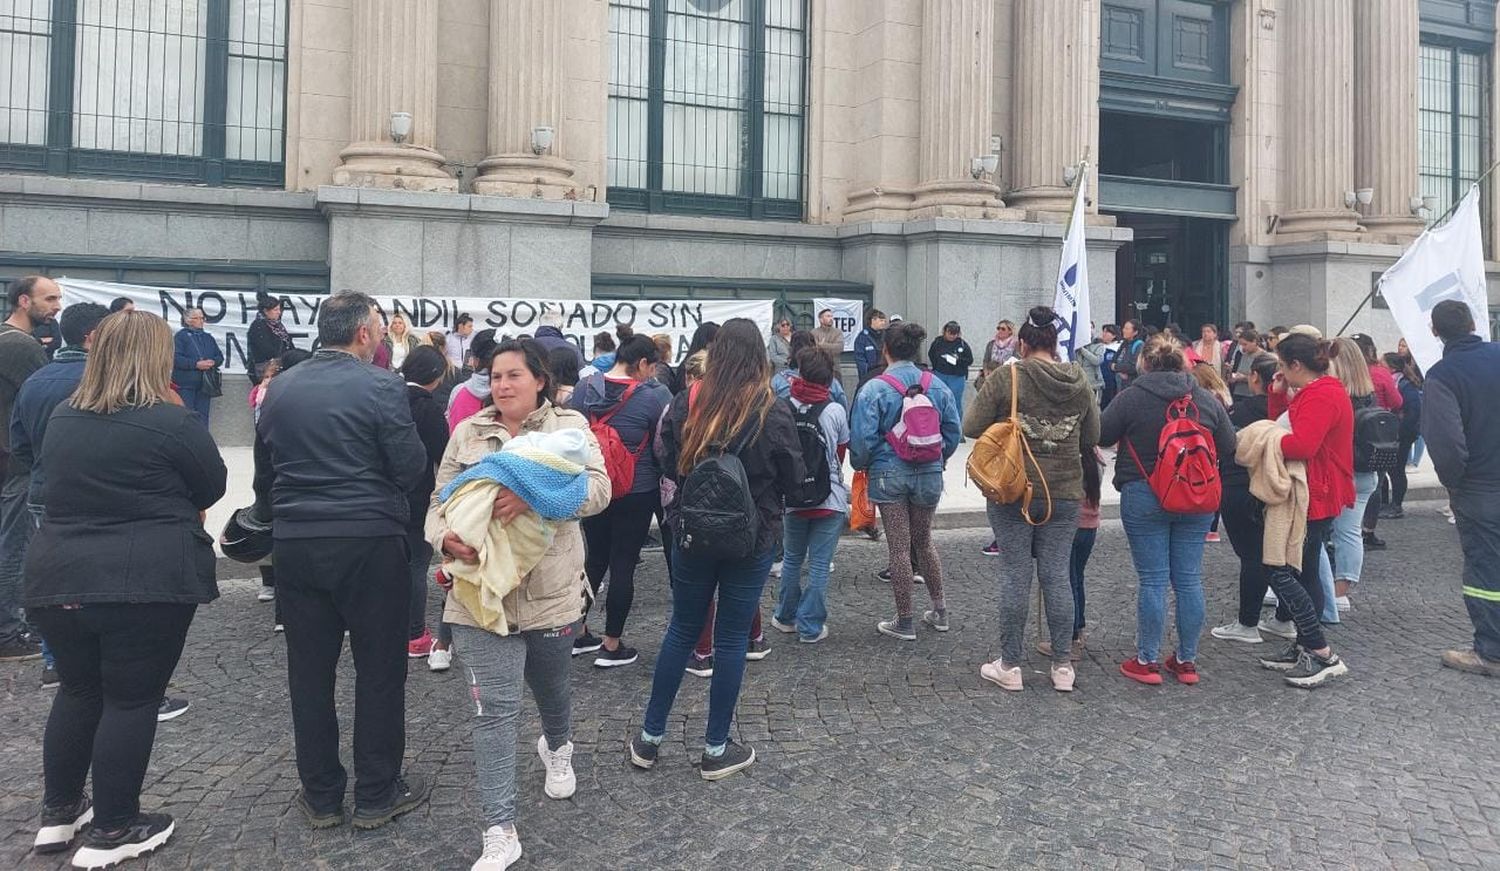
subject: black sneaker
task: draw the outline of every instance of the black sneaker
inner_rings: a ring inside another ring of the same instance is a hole
[[[1335,654],[1331,652],[1327,659],[1309,651],[1304,651],[1296,665],[1285,673],[1284,679],[1288,684],[1295,687],[1312,689],[1326,682],[1348,673],[1347,665]]]
[[[1364,550],[1369,551],[1378,551],[1387,549],[1387,544],[1384,540],[1379,538],[1372,532],[1364,532],[1363,537]]]
[[[663,550],[663,542],[660,536],[655,533],[649,533],[642,547],[642,551],[650,552]]]
[[[659,754],[660,746],[645,740],[638,731],[628,743],[629,758],[633,766],[642,769],[649,769],[653,767]]]
[[[891,583],[891,574],[889,568],[885,568],[876,573],[876,577],[880,580],[886,583]],[[925,584],[925,578],[920,574],[914,572],[913,577],[914,584]]]
[[[636,662],[638,655],[637,651],[621,642],[617,648],[612,651],[601,646],[594,662],[594,666],[602,668],[608,668],[628,665]]]
[[[703,779],[711,781],[720,780],[745,769],[754,763],[756,757],[753,748],[740,745],[731,740],[727,742],[724,752],[715,758],[705,754],[701,757],[700,772]]]
[[[67,849],[80,831],[93,820],[93,809],[87,796],[81,796],[75,803],[54,807],[44,807],[39,828],[34,843],[34,851],[39,854],[47,854],[61,852]]]
[[[572,656],[580,656],[600,650],[603,645],[601,639],[586,631],[573,641]]]
[[[751,661],[758,661],[767,657],[771,651],[771,649],[767,641],[763,637],[758,639],[752,639],[748,642],[746,656],[746,660]]]
[[[695,657],[690,657],[685,669],[687,673],[700,677],[707,678],[711,678],[714,670],[714,657],[711,655],[700,660]]]
[[[84,836],[82,845],[70,861],[74,868],[95,869],[111,867],[127,860],[149,854],[164,844],[173,834],[175,827],[172,817],[163,813],[142,813],[129,825],[117,831],[106,833],[92,826]]]
[[[41,679],[41,689],[54,689],[60,686],[60,678],[55,668],[50,666],[45,666],[42,672]]]
[[[164,697],[158,708],[157,722],[164,722],[174,719],[187,711],[190,707],[190,702],[185,699]]]
[[[34,660],[41,657],[41,645],[34,637],[22,636],[0,642],[0,662],[13,662]]]
[[[412,774],[403,774],[396,777],[394,783],[395,791],[390,803],[378,808],[362,808],[356,807],[352,821],[354,828],[366,830],[378,828],[426,803],[430,794],[430,788],[423,776]]]
[[[313,829],[326,829],[341,825],[345,819],[344,807],[341,803],[332,811],[322,811],[315,808],[308,800],[303,790],[299,789],[295,799],[296,806],[303,814]]]
[[[1394,505],[1388,505],[1379,512],[1380,519],[1404,519],[1404,510],[1402,506]]]
[[[1271,670],[1288,671],[1297,665],[1303,649],[1296,642],[1292,642],[1278,652],[1260,657],[1259,660],[1263,667]]]

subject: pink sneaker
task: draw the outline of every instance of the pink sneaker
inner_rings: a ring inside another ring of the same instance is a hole
[[[1054,689],[1058,692],[1070,692],[1074,691],[1075,671],[1071,665],[1053,665],[1051,669],[1051,678]]]
[[[1002,659],[998,659],[993,662],[982,665],[980,671],[981,677],[995,684],[1008,691],[1020,691],[1024,688],[1021,670],[1019,666],[1007,668]]]
[[[422,634],[417,638],[409,640],[408,647],[408,658],[423,658],[429,655],[434,644],[434,638],[429,629],[424,628]]]

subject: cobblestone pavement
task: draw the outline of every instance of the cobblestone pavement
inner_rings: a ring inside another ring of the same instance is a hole
[[[523,868],[1320,868],[1500,868],[1500,762],[1494,729],[1500,683],[1439,668],[1437,651],[1470,638],[1459,592],[1457,535],[1428,503],[1381,527],[1392,549],[1370,555],[1352,614],[1331,636],[1354,670],[1348,682],[1309,693],[1290,689],[1253,661],[1258,648],[1203,638],[1200,686],[1141,687],[1119,677],[1116,664],[1133,650],[1134,578],[1119,523],[1106,523],[1089,570],[1090,637],[1074,695],[1052,693],[1041,658],[1030,654],[1025,693],[1007,694],[977,677],[978,665],[995,654],[995,564],[977,552],[989,537],[981,530],[939,532],[955,631],[904,644],[875,634],[874,623],[892,610],[888,589],[871,574],[884,565],[884,546],[845,538],[830,589],[831,639],[815,647],[772,637],[772,656],[749,667],[735,731],[761,758],[749,772],[718,783],[703,783],[692,766],[701,748],[707,682],[687,676],[660,764],[650,773],[631,769],[622,750],[627,735],[638,726],[667,610],[661,557],[648,554],[628,634],[643,654],[637,666],[601,671],[575,660],[575,732],[578,793],[570,802],[547,801],[532,745],[539,730],[529,699],[521,736]],[[290,805],[296,788],[281,638],[270,633],[271,609],[254,601],[255,583],[223,580],[223,598],[200,611],[173,685],[194,707],[159,730],[143,805],[176,814],[177,835],[141,869],[398,868],[467,869],[481,841],[465,698],[458,670],[436,676],[414,661],[408,686],[408,766],[436,779],[431,805],[375,833],[312,832]],[[5,702],[0,717],[0,868],[57,869],[65,860],[29,856],[40,795],[40,738],[51,695],[36,688],[37,664],[0,666]],[[1219,623],[1233,614],[1236,564],[1228,543],[1208,546],[1209,617]],[[344,716],[352,715],[350,670],[340,686]]]

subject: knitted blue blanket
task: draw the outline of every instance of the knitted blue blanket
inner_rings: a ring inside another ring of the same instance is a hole
[[[574,518],[588,496],[588,474],[586,469],[555,454],[538,451],[497,451],[486,456],[477,463],[457,475],[440,493],[440,501],[445,502],[466,483],[480,479],[492,480],[516,493],[543,519],[556,521]]]

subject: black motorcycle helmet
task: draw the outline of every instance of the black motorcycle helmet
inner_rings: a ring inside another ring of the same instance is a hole
[[[273,545],[271,526],[256,520],[252,506],[235,511],[226,524],[220,537],[220,544],[225,556],[238,562],[252,564],[260,562],[271,554]]]

